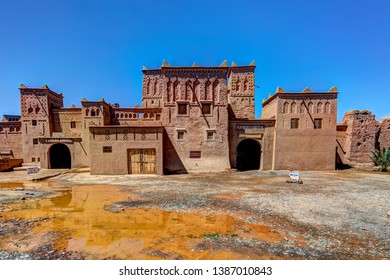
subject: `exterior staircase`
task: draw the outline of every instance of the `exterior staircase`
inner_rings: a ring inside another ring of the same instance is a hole
[[[37,163],[23,163],[22,166],[18,167],[16,167],[15,166],[14,171],[25,171],[29,168],[37,167],[40,168],[40,162],[35,162]]]

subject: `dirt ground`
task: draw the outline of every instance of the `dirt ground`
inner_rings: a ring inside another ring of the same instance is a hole
[[[28,182],[24,172],[0,173],[0,259],[390,259],[390,174],[358,169],[327,172],[301,172],[302,184],[287,183],[288,171],[251,171],[247,172],[161,176],[132,175],[120,176],[92,176],[87,172],[66,173],[40,182]]]

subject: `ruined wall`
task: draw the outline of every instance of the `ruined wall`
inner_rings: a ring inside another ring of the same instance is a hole
[[[389,117],[382,119],[379,124],[379,129],[378,143],[380,148],[390,148],[390,117]]]
[[[344,164],[355,166],[369,166],[373,164],[370,156],[374,150],[384,148],[382,147],[390,148],[390,119],[386,118],[379,122],[375,118],[371,111],[367,110],[353,110],[345,113],[342,123],[340,125],[346,126],[345,132],[339,132],[337,138],[344,151]]]

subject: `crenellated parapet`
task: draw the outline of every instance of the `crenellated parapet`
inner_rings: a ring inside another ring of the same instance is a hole
[[[152,125],[161,125],[161,118],[162,108],[150,108],[134,107],[132,108],[113,108],[112,113],[113,118],[111,123],[114,125],[134,125],[138,126],[154,124]]]

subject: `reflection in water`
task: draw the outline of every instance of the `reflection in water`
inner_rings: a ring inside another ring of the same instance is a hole
[[[276,233],[271,232],[267,227],[243,223],[227,215],[210,215],[203,213],[181,213],[165,211],[153,208],[143,208],[127,209],[117,214],[104,210],[114,202],[130,200],[128,196],[120,191],[117,186],[75,186],[68,190],[60,191],[61,195],[54,198],[40,200],[39,203],[32,204],[32,209],[4,213],[4,219],[15,218],[34,219],[44,217],[50,218],[48,220],[35,224],[34,232],[39,233],[44,233],[52,231],[62,233],[62,239],[57,242],[57,249],[63,249],[86,252],[89,258],[95,259],[106,258],[133,259],[179,258],[188,259],[228,259],[241,257],[221,250],[218,254],[207,249],[201,250],[194,250],[196,244],[202,241],[202,236],[232,236],[243,235],[250,238],[255,238],[271,242],[279,240],[280,236]]]
[[[25,188],[24,184],[22,183],[0,183],[0,190],[14,189],[19,188]]]

